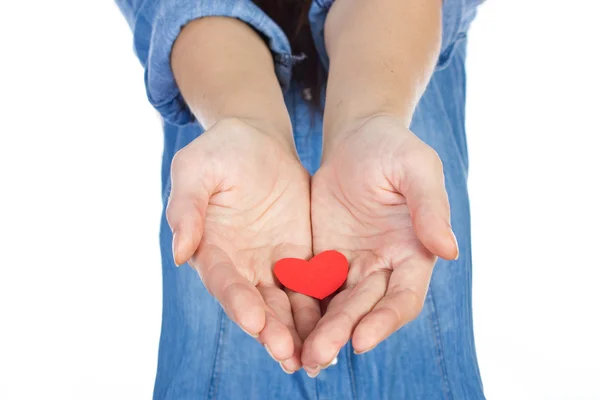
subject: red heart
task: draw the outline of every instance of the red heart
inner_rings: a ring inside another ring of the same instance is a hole
[[[348,272],[348,261],[344,255],[334,250],[330,250],[321,253],[314,257],[310,261],[294,258],[285,258],[277,261],[274,267],[274,273],[282,284],[286,287],[292,290],[321,300],[336,291],[345,282]]]

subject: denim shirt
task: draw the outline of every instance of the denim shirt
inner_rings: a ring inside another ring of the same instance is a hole
[[[185,125],[194,121],[194,117],[184,101],[175,81],[170,64],[171,49],[182,28],[191,21],[202,17],[213,16],[223,16],[236,18],[248,24],[264,36],[273,55],[276,73],[283,90],[286,91],[292,78],[291,72],[294,62],[299,59],[298,55],[292,54],[290,44],[281,28],[250,0],[115,0],[126,18],[134,34],[134,50],[145,70],[144,76],[147,95],[150,102],[167,122],[176,125]],[[474,17],[476,6],[483,0],[444,0],[443,9],[442,44],[437,69],[443,68],[451,57],[456,43],[464,37],[470,23]],[[335,0],[313,0],[309,13],[309,19],[316,47],[324,66],[328,68],[328,58],[325,50],[324,35],[324,23],[329,10]]]
[[[164,118],[164,148],[162,170],[163,213],[161,217],[160,240],[163,269],[163,315],[154,400],[211,399],[258,399],[282,398],[289,400],[324,399],[458,399],[485,400],[477,362],[473,334],[471,299],[471,260],[469,204],[467,189],[468,157],[464,125],[466,32],[480,0],[443,0],[443,39],[437,67],[412,117],[411,131],[437,152],[443,162],[445,182],[451,207],[451,220],[460,248],[460,257],[457,261],[438,260],[433,272],[427,296],[420,316],[366,354],[354,355],[350,341],[339,352],[337,365],[324,371],[315,379],[297,373],[292,376],[284,374],[258,341],[246,334],[233,323],[207,290],[192,268],[175,268],[172,253],[172,233],[166,218],[166,207],[171,190],[170,167],[174,154],[202,134],[202,129],[186,105],[175,82],[170,66],[171,49],[182,27],[192,20],[206,16],[227,16],[240,19],[262,34],[273,55],[276,74],[282,87],[299,159],[311,175],[321,166],[322,144],[322,113],[311,113],[310,105],[302,99],[301,86],[291,75],[293,63],[300,58],[291,52],[290,45],[281,29],[250,0],[116,0],[134,31],[135,51],[145,69],[145,82],[149,100]],[[324,67],[328,65],[323,36],[325,19],[334,0],[313,0],[309,15],[314,40]]]

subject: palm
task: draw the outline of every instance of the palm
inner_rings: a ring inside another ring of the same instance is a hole
[[[173,188],[168,210],[176,232],[187,230],[186,241],[177,254],[194,253],[188,261],[199,273],[209,292],[215,296],[231,319],[258,338],[278,361],[283,362],[287,370],[299,369],[302,340],[313,327],[319,316],[318,302],[303,295],[287,293],[280,287],[272,272],[275,261],[285,257],[308,258],[312,255],[310,216],[309,176],[295,156],[286,150],[276,141],[245,124],[215,126],[186,147],[173,163]]]
[[[312,184],[311,212],[313,233],[313,247],[315,254],[328,249],[335,249],[345,254],[350,262],[350,268],[346,284],[339,293],[333,296],[327,306],[327,311],[305,343],[302,360],[305,365],[326,365],[352,336],[354,348],[362,352],[370,349],[402,325],[415,317],[422,304],[436,257],[423,244],[414,226],[409,199],[401,189],[410,183],[407,172],[398,166],[398,161],[430,150],[408,130],[388,120],[383,119],[363,126],[340,143],[335,154],[330,156],[315,175]]]
[[[211,197],[207,210],[204,235],[200,247],[200,253],[206,247],[213,247],[224,253],[231,261],[240,274],[258,286],[275,285],[272,269],[273,263],[286,254],[292,253],[296,256],[305,258],[311,255],[311,235],[309,213],[308,177],[302,167],[293,160],[281,158],[264,162],[258,166],[241,166],[240,170],[246,171],[241,175],[232,175],[223,182],[224,189]]]
[[[298,369],[302,336],[305,330],[310,330],[315,325],[303,323],[299,315],[297,328],[292,315],[292,304],[273,276],[273,266],[276,261],[285,257],[311,258],[311,235],[309,211],[308,177],[299,163],[285,157],[274,157],[260,164],[260,168],[242,168],[244,175],[234,175],[223,182],[227,189],[211,197],[207,211],[204,235],[198,251],[198,258],[220,256],[252,284],[261,295],[266,306],[266,321],[261,340],[269,345],[271,352],[276,355],[288,353],[293,341],[294,360],[290,363]],[[297,301],[311,304],[310,299],[296,297]],[[291,339],[283,329],[290,331]]]
[[[364,164],[365,170],[355,171],[360,166],[342,157],[319,170],[313,181],[312,217],[314,234],[313,245],[315,253],[332,248],[344,252],[351,262],[347,286],[352,287],[373,272],[384,270],[389,271],[402,260],[415,255],[428,256],[427,252],[421,244],[413,229],[409,210],[403,195],[397,192],[381,172],[381,166],[375,157],[372,162]]]

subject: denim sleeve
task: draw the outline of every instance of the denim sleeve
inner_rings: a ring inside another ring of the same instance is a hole
[[[289,84],[293,59],[288,41],[281,28],[264,13],[250,0],[115,0],[127,20],[134,34],[134,50],[144,68],[144,78],[148,99],[167,122],[177,125],[184,125],[194,121],[194,117],[185,102],[175,82],[170,63],[171,49],[183,26],[195,19],[208,16],[223,16],[236,18],[248,24],[263,36],[274,57],[276,74],[281,85],[285,90]]]
[[[466,38],[467,32],[470,25],[476,14],[477,6],[484,0],[443,0],[442,19],[442,41],[440,55],[437,66],[438,70],[447,66],[454,52],[455,47],[458,43]]]
[[[466,37],[467,30],[476,13],[476,7],[484,0],[443,0],[442,19],[442,40],[441,49],[436,68],[438,70],[444,68],[449,62],[454,51],[455,45]],[[309,16],[317,50],[324,65],[328,70],[329,64],[329,60],[325,50],[324,33],[324,26],[327,14],[335,0],[314,0],[310,10]]]

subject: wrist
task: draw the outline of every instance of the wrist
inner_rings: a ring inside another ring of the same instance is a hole
[[[279,121],[271,119],[255,118],[241,118],[240,120],[246,124],[251,126],[275,141],[281,146],[284,151],[297,157],[297,155],[291,122],[288,118]]]
[[[255,132],[265,136],[276,142],[285,153],[291,154],[295,157],[297,157],[296,149],[292,131],[291,122],[278,122],[273,120],[257,118],[245,116],[223,116],[216,120],[215,125],[219,125],[228,129],[239,130],[249,132]]]
[[[397,109],[394,110],[382,108],[377,111],[374,111],[367,114],[361,114],[338,121],[332,121],[324,127],[323,150],[323,161],[325,161],[333,155],[340,147],[347,137],[358,133],[368,123],[376,119],[386,118],[393,123],[404,127],[408,129],[412,119],[412,112],[398,112]]]

